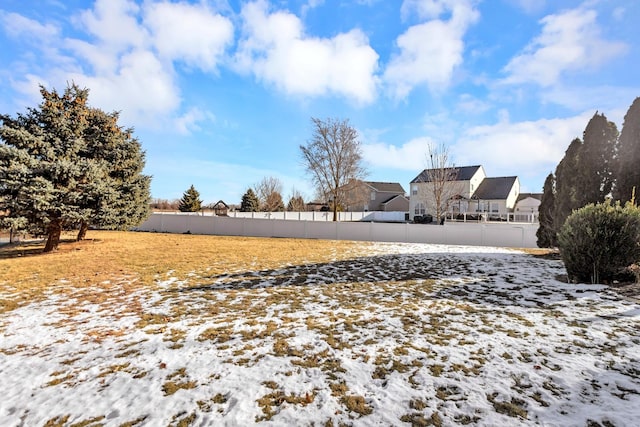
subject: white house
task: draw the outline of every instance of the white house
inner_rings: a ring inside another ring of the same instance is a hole
[[[475,212],[482,213],[488,213],[489,216],[503,216],[513,211],[519,194],[520,186],[519,180],[517,176],[506,177],[485,178],[471,197],[470,206],[472,213],[475,206]]]
[[[445,209],[448,215],[465,214],[480,214],[488,216],[499,216],[506,217],[506,214],[513,212],[520,192],[520,184],[517,176],[503,177],[487,177],[483,167],[478,165],[475,166],[452,167],[449,178],[445,184],[446,190],[442,192],[446,196]],[[424,169],[410,184],[410,215],[412,219],[417,216],[427,214],[436,215],[434,189],[437,184],[431,179],[434,175],[433,170]]]
[[[431,170],[425,169],[415,178],[411,181],[410,186],[411,191],[410,198],[410,216],[412,219],[416,216],[428,214],[435,215],[435,203],[433,199],[434,185],[430,171]],[[469,166],[452,168],[452,174],[449,188],[447,192],[451,197],[463,200],[469,200],[482,181],[486,178],[486,174],[482,166]],[[458,208],[462,208],[461,203],[457,203]],[[466,206],[462,212],[466,211]]]
[[[537,220],[539,213],[539,207],[541,203],[542,193],[521,193],[518,197],[514,211],[516,220],[531,221]]]

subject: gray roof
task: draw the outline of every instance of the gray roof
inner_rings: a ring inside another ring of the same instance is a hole
[[[382,192],[388,192],[399,193],[404,195],[405,191],[402,186],[398,183],[388,182],[379,182],[365,181],[365,183],[373,188],[377,191]]]
[[[466,181],[470,180],[481,167],[479,164],[474,166],[454,167],[451,168],[456,175],[455,181]],[[430,182],[430,177],[429,172],[435,169],[425,169],[415,178],[410,182],[413,183]]]
[[[518,202],[529,197],[534,199],[541,200],[543,195],[543,193],[520,193],[517,199],[517,203]]]
[[[472,196],[473,199],[498,200],[507,198],[515,183],[517,176],[506,177],[485,178],[479,186]]]
[[[398,198],[402,198],[408,201],[408,200],[405,196],[401,195],[393,195],[388,199],[380,203],[383,205],[389,203],[395,199]]]

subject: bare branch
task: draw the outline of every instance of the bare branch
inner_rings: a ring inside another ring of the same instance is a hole
[[[362,164],[362,153],[357,131],[349,125],[348,120],[331,119],[323,120],[316,118],[311,118],[314,128],[312,136],[306,145],[300,146],[304,164],[318,192],[324,196],[326,202],[331,202],[334,214],[333,219],[337,221],[337,208],[344,198],[343,187],[351,181],[361,179],[366,176],[366,171]]]
[[[281,197],[283,186],[282,182],[277,177],[265,177],[259,182],[253,186],[260,204],[260,210],[267,212],[272,212],[281,210],[282,206],[282,197]]]
[[[458,169],[451,162],[448,147],[443,144],[429,144],[428,148],[427,161],[428,167],[425,172],[427,185],[422,187],[420,198],[425,200],[427,206],[429,206],[435,214],[436,219],[440,219],[448,210],[452,199],[460,194],[463,190],[463,186],[458,180]]]

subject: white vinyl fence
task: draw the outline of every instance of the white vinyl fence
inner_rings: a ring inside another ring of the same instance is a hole
[[[285,211],[279,212],[250,212],[230,211],[227,216],[234,218],[269,219],[294,220],[301,221],[333,221],[333,213],[324,211],[298,212],[289,212]],[[388,212],[382,211],[374,211],[370,212],[338,212],[338,221],[367,221],[390,222],[404,222],[407,216],[407,212],[395,211]],[[176,211],[174,212],[162,212],[162,214],[169,215],[189,215],[214,216],[214,212],[208,212],[186,213]]]
[[[295,221],[280,219],[242,218],[206,216],[187,214],[166,214],[154,213],[145,222],[135,229],[140,231],[238,236],[300,238],[393,242],[430,243],[460,245],[490,246],[530,248],[536,247],[536,231],[539,224],[517,223],[447,223],[443,225],[402,223],[310,221],[303,220]]]

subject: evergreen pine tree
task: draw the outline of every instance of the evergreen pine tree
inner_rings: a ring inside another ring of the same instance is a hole
[[[93,116],[105,114],[87,107],[88,91],[73,84],[62,95],[41,87],[42,103],[36,108],[32,108],[14,118],[7,115],[0,116],[2,123],[0,130],[0,209],[6,212],[3,222],[17,228],[22,228],[34,234],[47,236],[45,252],[55,250],[59,243],[61,231],[84,224],[85,232],[88,224],[102,225],[104,221],[111,225],[118,222],[134,225],[143,219],[148,208],[148,196],[149,177],[140,174],[145,162],[138,143],[132,144],[129,157],[108,158],[107,151],[96,150],[92,145],[95,141],[90,135],[96,132],[96,126],[102,132],[116,136],[119,130],[115,124],[118,115],[112,115],[108,127],[100,128]],[[122,187],[114,178],[114,170],[129,176],[128,185]],[[139,198],[132,199],[130,194],[138,192],[144,200],[143,207],[126,204],[137,204]],[[132,215],[132,211],[140,211],[139,215]]]
[[[138,140],[132,137],[133,129],[123,129],[116,124],[120,115],[116,112],[108,114],[98,109],[91,109],[88,116],[88,125],[84,136],[87,142],[87,151],[86,156],[100,163],[101,167],[108,171],[103,181],[88,183],[83,206],[91,210],[88,220],[82,221],[77,239],[83,239],[89,224],[108,229],[125,229],[140,223],[149,215],[150,189],[151,176],[142,174],[145,162],[145,155]]]
[[[181,199],[179,205],[179,210],[182,212],[197,212],[201,210],[201,206],[202,202],[199,197],[200,197],[199,193],[192,184],[189,189],[186,190]]]
[[[619,147],[616,176],[616,183],[614,193],[614,198],[624,203],[631,200],[634,188],[637,201],[640,190],[640,96],[633,101],[625,116],[622,130],[619,139]]]
[[[580,150],[577,169],[573,172],[582,176],[577,181],[577,192],[583,195],[583,201],[578,208],[590,203],[600,203],[610,196],[613,187],[615,158],[617,148],[618,132],[616,125],[612,122],[608,121],[604,114],[600,114],[596,112],[587,125],[583,135],[583,143]]]
[[[0,132],[4,148],[1,159],[0,176],[3,182],[2,192],[9,204],[7,208],[12,225],[22,225],[30,232],[37,235],[48,235],[44,251],[48,252],[57,248],[62,230],[86,217],[86,211],[81,207],[84,191],[88,183],[104,179],[104,172],[96,164],[81,156],[84,146],[83,133],[86,127],[87,103],[88,91],[73,87],[67,88],[62,96],[41,87],[42,102],[38,108],[30,108],[25,115],[20,114],[14,119],[6,115],[2,116],[3,125]]]
[[[242,197],[241,205],[240,210],[242,212],[257,212],[259,209],[259,201],[254,191],[250,187]]]
[[[565,155],[556,168],[555,175],[555,192],[554,227],[555,233],[559,232],[566,219],[573,210],[585,205],[583,195],[578,192],[578,182],[580,178],[578,174],[579,162],[579,154],[582,146],[582,142],[579,138],[575,138],[571,143],[567,149]]]
[[[549,248],[557,246],[556,235],[556,231],[554,226],[555,212],[555,177],[551,172],[544,181],[543,193],[540,206],[539,207],[539,227],[536,233],[538,247],[545,248]]]

